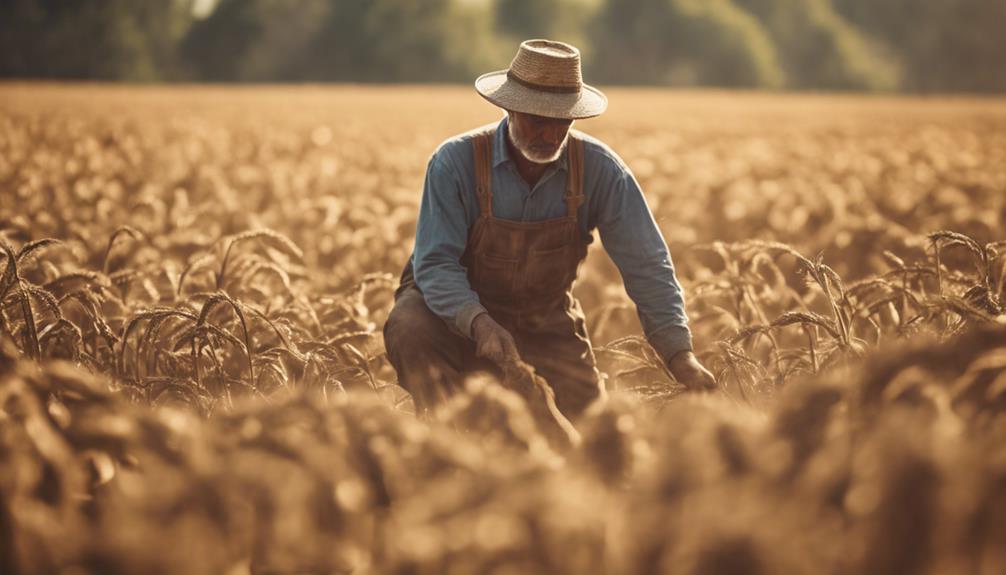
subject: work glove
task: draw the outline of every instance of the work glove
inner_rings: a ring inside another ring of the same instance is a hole
[[[521,361],[512,335],[486,313],[482,313],[473,320],[472,329],[477,355],[492,360],[502,368],[502,379],[500,383],[506,388],[519,394],[527,403],[528,408],[540,431],[552,447],[558,451],[564,451],[580,443],[581,437],[572,424],[559,410],[555,402],[554,391],[545,379],[537,374],[532,366]]]
[[[718,387],[714,376],[701,364],[692,351],[685,350],[675,354],[669,362],[668,367],[675,379],[693,391],[713,391]]]
[[[507,362],[520,359],[516,344],[511,334],[502,326],[490,317],[488,313],[481,313],[472,321],[472,332],[476,347],[476,355],[489,359],[501,365]]]

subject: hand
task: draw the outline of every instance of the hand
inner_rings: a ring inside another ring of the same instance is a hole
[[[693,391],[711,391],[717,389],[717,383],[714,376],[701,364],[692,351],[685,351],[680,352],[673,356],[668,365],[671,372],[675,379]]]
[[[488,313],[481,313],[472,321],[472,331],[476,346],[476,356],[484,357],[500,364],[505,362],[519,359],[519,354],[513,337],[506,329],[490,317]]]

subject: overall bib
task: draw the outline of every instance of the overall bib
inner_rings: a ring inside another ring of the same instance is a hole
[[[496,218],[492,213],[492,147],[494,128],[474,135],[473,148],[480,215],[470,228],[466,248],[460,262],[466,267],[469,283],[492,318],[513,334],[521,359],[530,364],[552,385],[559,410],[572,420],[604,393],[585,326],[582,308],[570,291],[579,266],[587,254],[587,243],[580,234],[576,213],[582,203],[583,143],[570,131],[567,158],[566,216],[541,221],[521,222]],[[424,411],[461,388],[465,374],[484,369],[499,375],[499,369],[487,360],[475,356],[475,343],[450,331],[444,322],[428,309],[414,280],[410,264],[404,271],[395,304],[384,329],[388,357],[398,373],[399,383],[412,394],[418,411]]]

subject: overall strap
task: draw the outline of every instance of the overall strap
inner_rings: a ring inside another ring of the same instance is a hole
[[[489,130],[475,135],[472,141],[474,150],[476,189],[480,207],[480,216],[487,218],[492,218],[492,141],[496,130]]]
[[[578,209],[584,200],[583,189],[583,141],[571,131],[569,135],[567,177],[567,191],[564,197],[567,207],[567,216],[576,221]]]

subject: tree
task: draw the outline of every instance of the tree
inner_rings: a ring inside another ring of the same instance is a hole
[[[188,26],[191,10],[191,0],[90,0],[86,2],[67,0],[0,0],[0,11],[5,17],[0,20],[0,72],[1,76],[89,79],[155,80],[166,74],[170,76],[177,71],[176,45]]]
[[[903,89],[920,92],[949,91],[994,92],[1006,90],[1006,66],[1002,64],[1006,50],[1006,3],[1001,0],[944,0],[937,2],[920,2],[912,0],[887,0],[883,2],[868,0],[835,0],[836,9],[852,23],[871,34],[897,56],[903,70]]]
[[[784,78],[773,43],[758,21],[728,0],[610,0],[599,12],[595,24],[597,44],[594,56],[601,79],[618,83],[677,85],[749,86],[776,87],[783,83]]]
[[[234,81],[351,81],[374,82],[405,81],[417,82],[471,80],[471,75],[496,58],[499,48],[491,29],[491,17],[486,6],[454,0],[306,0],[294,4],[278,0],[223,0],[206,20],[195,24],[184,46],[185,59],[202,79],[220,79]]]
[[[736,0],[738,5],[754,15],[771,36],[787,76],[787,87],[796,88],[889,90],[897,86],[897,66],[884,56],[882,51],[871,46],[867,38],[841,17],[833,8],[829,0]]]

